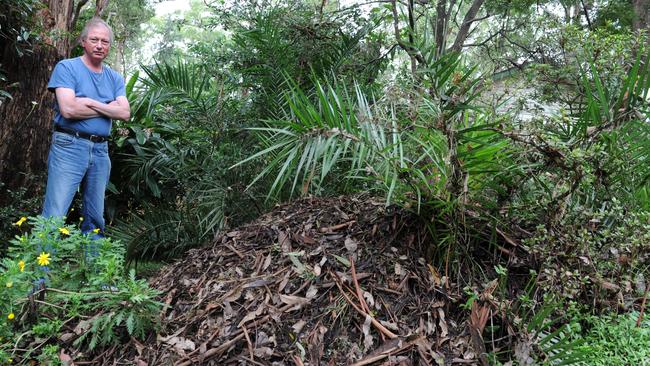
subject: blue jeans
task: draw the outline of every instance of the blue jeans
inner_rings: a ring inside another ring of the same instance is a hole
[[[81,185],[82,201],[82,213],[81,232],[90,233],[96,229],[104,232],[105,222],[103,217],[104,209],[104,197],[106,188],[110,175],[111,164],[108,153],[108,142],[96,143],[61,132],[54,132],[52,139],[48,160],[48,177],[45,198],[42,215],[46,217],[59,216],[66,216],[76,191]],[[94,234],[93,238],[101,238],[102,234]]]

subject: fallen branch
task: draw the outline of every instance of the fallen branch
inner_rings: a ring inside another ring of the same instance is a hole
[[[336,274],[330,272],[333,277],[335,278],[335,282],[341,293],[347,302],[358,312],[365,317],[370,318],[371,322],[375,327],[379,331],[384,335],[391,339],[398,338],[398,335],[393,333],[385,327],[373,317],[369,314],[357,306],[346,294]]]
[[[404,339],[400,337],[396,339],[388,341],[387,344],[382,345],[377,351],[372,354],[367,356],[361,360],[357,362],[350,365],[351,366],[362,366],[370,364],[389,357],[402,352],[412,347],[424,337],[420,336],[415,337],[411,336],[412,339],[408,340],[404,343]]]
[[[336,231],[346,227],[350,226],[356,222],[356,220],[351,220],[351,221],[344,223],[328,227],[324,227],[319,229],[320,232],[322,233],[326,233]]]

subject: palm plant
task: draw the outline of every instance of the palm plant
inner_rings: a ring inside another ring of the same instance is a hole
[[[336,81],[314,81],[315,88],[312,92],[303,89],[291,79],[286,80],[292,87],[284,96],[287,108],[282,118],[267,120],[265,126],[252,128],[262,143],[260,150],[233,166],[238,166],[253,161],[263,161],[263,169],[250,185],[270,175],[269,197],[276,197],[280,194],[321,194],[329,192],[326,188],[336,183],[335,192],[373,190],[386,198],[387,204],[395,202],[414,209],[431,225],[431,231],[442,250],[435,250],[434,256],[461,242],[467,243],[473,239],[465,235],[464,214],[470,201],[473,210],[494,207],[496,194],[517,168],[510,157],[511,153],[506,139],[495,131],[492,115],[469,104],[477,97],[477,80],[470,77],[474,69],[463,67],[458,54],[449,54],[435,61],[423,73],[426,82],[436,92],[416,94],[404,105],[385,97],[378,100],[367,98],[357,84],[352,92]],[[440,256],[449,262],[449,256]]]
[[[120,175],[114,192],[121,195],[116,201],[129,203],[127,215],[117,220],[117,225],[113,230],[113,235],[127,244],[127,255],[132,258],[151,257],[173,257],[183,252],[187,247],[196,246],[224,225],[225,215],[224,211],[229,174],[220,161],[223,156],[222,148],[229,144],[219,145],[219,141],[227,131],[225,120],[220,117],[227,102],[223,85],[204,73],[201,67],[179,61],[175,65],[165,63],[143,68],[146,76],[139,79],[140,84],[136,90],[135,77],[128,84],[129,97],[133,106],[133,119],[117,127],[129,132],[119,139],[115,171]]]

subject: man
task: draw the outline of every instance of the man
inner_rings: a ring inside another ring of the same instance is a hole
[[[81,184],[82,190],[82,232],[92,234],[94,239],[101,237],[105,224],[103,216],[105,190],[109,179],[111,163],[108,154],[108,139],[111,129],[112,119],[128,120],[130,116],[130,107],[126,97],[124,79],[116,72],[103,63],[113,41],[113,33],[109,25],[99,18],[93,18],[85,26],[79,39],[84,53],[79,57],[62,60],[56,65],[47,88],[56,94],[54,129],[48,160],[48,179],[42,215],[46,217],[66,216],[75,193]]]

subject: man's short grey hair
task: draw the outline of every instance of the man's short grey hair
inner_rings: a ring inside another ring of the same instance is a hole
[[[98,26],[102,26],[109,30],[110,42],[112,44],[114,40],[114,36],[112,28],[103,20],[97,17],[94,17],[88,21],[85,25],[80,35],[80,40],[85,40],[87,37],[90,30]]]

